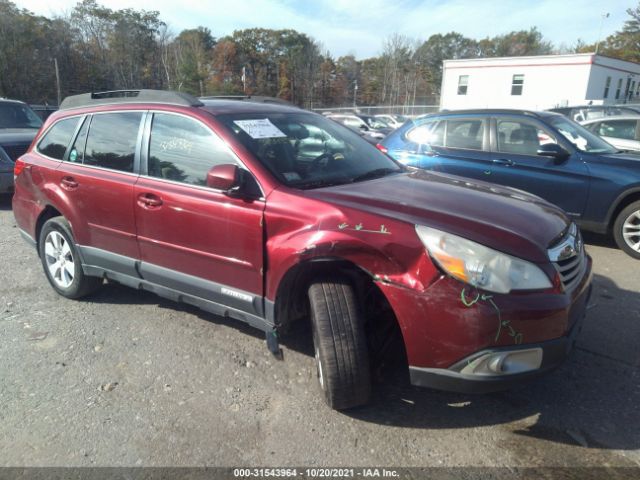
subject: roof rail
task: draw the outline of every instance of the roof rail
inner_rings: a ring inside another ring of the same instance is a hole
[[[539,112],[531,110],[516,109],[502,108],[476,108],[472,109],[443,109],[438,112],[432,112],[435,113],[458,114],[518,114],[531,116],[536,117],[540,117]]]
[[[210,96],[206,96],[198,97],[202,100],[228,100],[245,101],[259,103],[268,103],[284,105],[289,106],[296,106],[293,104],[283,99],[275,97],[263,96],[241,95],[214,95]]]
[[[196,98],[189,94],[181,92],[159,90],[143,89],[138,90],[122,90],[88,93],[66,97],[60,104],[60,110],[91,106],[130,103],[159,103],[186,106],[202,106],[203,104]]]

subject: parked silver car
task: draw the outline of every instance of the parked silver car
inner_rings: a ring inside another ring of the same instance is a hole
[[[621,150],[627,150],[640,151],[640,115],[632,116],[607,117],[581,122],[584,127],[601,137],[615,147]]]

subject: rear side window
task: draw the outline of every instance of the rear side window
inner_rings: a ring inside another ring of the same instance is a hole
[[[80,117],[75,117],[61,120],[56,123],[51,127],[38,144],[37,150],[44,155],[57,160],[62,160],[69,144],[75,132]]]
[[[445,121],[434,120],[422,124],[411,130],[406,134],[406,138],[410,141],[418,145],[423,145],[427,144],[433,146],[444,146]]]
[[[89,130],[84,157],[84,164],[126,172],[133,172],[136,147],[142,112],[121,112],[120,113],[98,114],[93,116]]]
[[[452,148],[473,149],[482,150],[483,145],[484,123],[481,119],[467,119],[463,120],[448,120],[446,140],[446,146]]]
[[[153,119],[149,147],[148,176],[202,186],[206,185],[206,175],[213,166],[221,164],[237,164],[235,157],[228,150],[224,142],[201,124],[193,119],[175,115],[156,113]]]

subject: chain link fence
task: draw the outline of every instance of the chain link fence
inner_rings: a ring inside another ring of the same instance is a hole
[[[388,105],[384,106],[362,106],[348,107],[326,108],[314,108],[313,110],[319,113],[357,113],[370,115],[383,114],[396,114],[413,117],[439,111],[439,105]]]

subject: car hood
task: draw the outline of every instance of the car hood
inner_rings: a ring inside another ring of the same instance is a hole
[[[609,154],[601,154],[595,155],[593,154],[596,158],[604,163],[615,164],[619,164],[621,165],[628,164],[629,161],[636,162],[640,162],[640,151],[636,152],[625,152]]]
[[[570,224],[570,220],[560,209],[537,197],[515,189],[455,176],[422,170],[418,170],[408,173],[393,175],[374,180],[339,186],[306,191],[309,196],[338,205],[361,210],[413,224],[425,225],[464,237],[508,254],[539,263],[548,263],[549,259],[547,250],[561,237]]]
[[[13,143],[30,143],[36,135],[39,129],[15,128],[11,128],[9,129],[0,129],[0,144]]]

